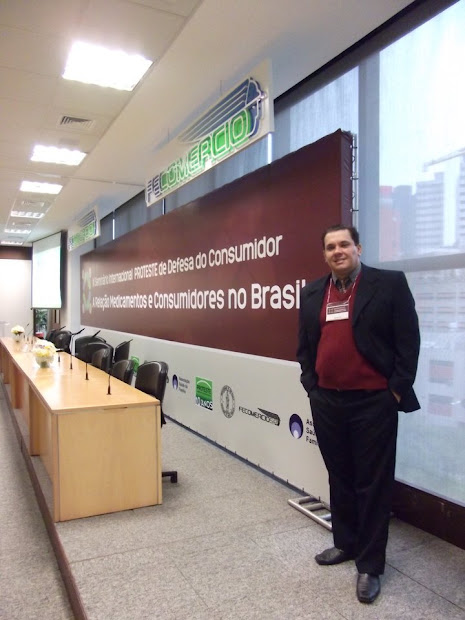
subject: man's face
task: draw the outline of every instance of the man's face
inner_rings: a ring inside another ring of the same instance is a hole
[[[355,245],[351,236],[349,230],[340,230],[327,233],[324,240],[324,257],[326,262],[334,274],[339,278],[347,277],[360,263],[361,245]]]

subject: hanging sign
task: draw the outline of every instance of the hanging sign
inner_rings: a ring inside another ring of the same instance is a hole
[[[100,235],[100,220],[99,220],[97,207],[94,208],[76,222],[77,223],[72,224],[68,231],[68,244],[67,242],[68,251],[71,251]]]
[[[146,184],[145,194],[148,207],[225,159],[260,139],[273,130],[273,102],[270,93],[271,70],[269,61],[258,66],[241,82],[156,155],[155,175],[151,170]]]

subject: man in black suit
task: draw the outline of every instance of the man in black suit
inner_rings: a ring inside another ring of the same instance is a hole
[[[314,560],[321,565],[331,565],[354,559],[358,570],[356,594],[360,602],[373,603],[380,591],[379,575],[383,574],[394,480],[398,411],[414,411],[420,407],[412,387],[415,379],[420,343],[418,321],[414,301],[403,272],[370,268],[360,262],[361,248],[356,228],[338,225],[330,227],[322,236],[324,257],[331,271],[329,275],[308,284],[301,293],[297,358],[301,366],[301,381],[309,397],[317,439],[329,475],[330,499],[334,546],[317,555]]]

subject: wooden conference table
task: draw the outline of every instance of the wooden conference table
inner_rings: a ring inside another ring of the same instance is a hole
[[[74,357],[67,354],[61,353],[59,363],[57,354],[51,368],[40,368],[25,341],[18,343],[11,338],[1,338],[0,343],[0,367],[11,405],[20,421],[23,442],[31,457],[39,457],[51,483],[51,516],[55,522],[158,504],[162,502],[160,405],[158,400],[112,377],[108,395],[109,375],[91,365],[87,366],[88,379],[86,379],[86,364]]]

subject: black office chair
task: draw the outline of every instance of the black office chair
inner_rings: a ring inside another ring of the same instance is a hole
[[[57,331],[53,336],[51,341],[55,346],[58,351],[62,351],[70,353],[70,344],[72,336],[72,332],[65,330],[61,331]]]
[[[45,335],[45,340],[49,341],[50,342],[54,342],[54,336],[59,332],[64,329],[65,326],[63,326],[59,328],[55,328],[47,331]]]
[[[168,366],[165,362],[155,361],[148,361],[140,365],[137,370],[135,384],[135,388],[155,397],[159,400],[161,413],[161,425],[163,426],[166,422],[162,406],[165,392],[168,373]],[[172,483],[177,483],[177,471],[162,471],[162,477],[169,477]]]
[[[74,355],[80,359],[83,351],[89,343],[94,342],[107,343],[104,339],[95,335],[90,336],[84,336],[74,339]]]
[[[128,340],[121,343],[116,346],[114,350],[113,364],[123,360],[128,360],[129,358],[130,344],[131,340]]]
[[[98,350],[103,349],[109,349],[109,364],[111,368],[111,364],[113,355],[113,347],[106,342],[92,341],[87,344],[81,349],[78,358],[87,363],[92,363],[93,356]]]
[[[116,378],[130,385],[131,385],[134,373],[134,360],[124,359],[126,360],[120,360],[113,364],[111,369],[110,374]]]
[[[104,371],[105,372],[110,372],[112,348],[108,347],[102,347],[95,351],[92,356],[91,361],[91,365]]]

